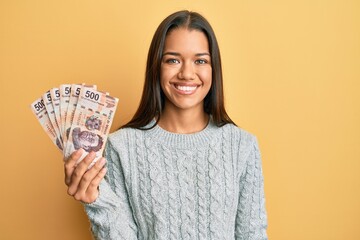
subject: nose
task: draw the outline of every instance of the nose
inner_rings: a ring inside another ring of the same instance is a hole
[[[195,79],[195,75],[194,66],[189,62],[185,62],[182,66],[178,74],[178,78],[182,80],[193,80]]]

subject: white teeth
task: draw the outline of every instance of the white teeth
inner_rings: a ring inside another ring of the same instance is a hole
[[[185,86],[175,85],[176,88],[182,91],[193,91],[198,87],[196,86]]]

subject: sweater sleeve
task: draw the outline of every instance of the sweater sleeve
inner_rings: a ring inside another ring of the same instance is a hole
[[[130,204],[125,184],[125,180],[118,153],[114,149],[109,140],[105,150],[105,155],[107,162],[107,173],[105,177],[101,182],[99,186],[99,196],[96,201],[90,204],[85,204],[85,209],[91,224],[91,230],[95,239],[118,240],[124,239],[125,240],[132,240],[137,239],[137,229]]]
[[[235,235],[235,239],[240,240],[262,240],[267,239],[267,235],[266,231],[267,227],[267,218],[265,206],[264,187],[260,153],[256,137],[251,135],[250,139],[246,139],[250,141],[248,154],[245,160],[246,165],[240,179],[240,189],[238,206],[236,218]]]

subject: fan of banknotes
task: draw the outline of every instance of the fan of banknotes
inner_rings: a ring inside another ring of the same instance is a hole
[[[93,165],[102,155],[117,105],[118,99],[110,96],[109,93],[98,91],[96,85],[76,84],[62,84],[59,88],[55,87],[46,92],[38,99],[31,104],[31,108],[43,128],[52,141],[63,154],[66,160],[71,154],[71,153],[81,148],[85,150],[83,156],[79,159],[81,160],[91,151],[95,152],[96,156]]]

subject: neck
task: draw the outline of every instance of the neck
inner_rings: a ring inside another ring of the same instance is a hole
[[[191,110],[178,110],[174,111],[170,109],[165,108],[158,123],[160,127],[170,132],[176,133],[187,134],[198,132],[203,130],[207,126],[209,119],[209,115],[203,111],[203,109],[197,111]]]

